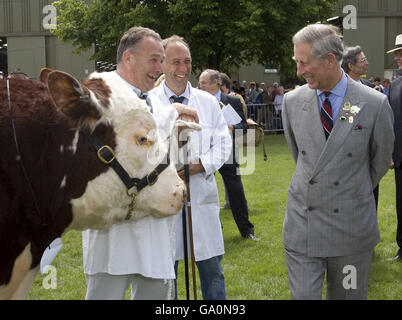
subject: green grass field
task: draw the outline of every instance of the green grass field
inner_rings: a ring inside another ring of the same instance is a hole
[[[253,174],[242,176],[249,207],[250,221],[255,225],[255,233],[261,240],[257,242],[242,238],[237,229],[230,210],[221,210],[221,218],[226,252],[222,261],[225,274],[227,298],[231,300],[286,300],[290,298],[282,238],[282,226],[286,204],[287,192],[291,176],[295,167],[283,135],[265,135],[265,142],[269,159],[264,163],[261,146],[256,149],[256,166]],[[380,187],[379,208],[378,217],[381,235],[381,243],[376,247],[371,273],[368,300],[400,300],[402,296],[402,263],[385,261],[396,253],[397,247],[395,240],[396,219],[395,208],[395,192],[393,171],[389,171],[382,181]],[[45,290],[42,284],[44,278],[38,273],[27,299],[84,299],[86,287],[82,264],[81,232],[70,232],[63,239],[64,246],[53,263],[57,270],[57,288]],[[179,299],[185,299],[183,262],[179,269]],[[222,206],[224,202],[224,194],[222,181],[220,175],[216,175]],[[198,289],[198,296],[201,299],[201,293]],[[199,281],[197,276],[197,283],[199,288]]]

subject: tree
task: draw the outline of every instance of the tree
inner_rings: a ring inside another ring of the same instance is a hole
[[[174,34],[182,35],[190,45],[195,70],[211,68],[230,73],[232,68],[255,61],[264,65],[268,63],[279,67],[282,76],[295,76],[295,66],[291,59],[293,52],[292,35],[305,25],[328,18],[333,12],[332,7],[339,1],[335,0],[160,0],[60,0],[53,3],[59,11],[57,30],[52,31],[63,41],[71,41],[78,52],[87,49],[96,43],[96,51],[92,59],[115,63],[115,56],[119,40],[124,31],[133,26],[151,27],[164,38]]]

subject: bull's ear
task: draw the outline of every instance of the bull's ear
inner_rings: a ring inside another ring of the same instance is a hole
[[[39,81],[46,85],[47,85],[47,78],[50,72],[54,71],[53,70],[49,68],[43,68],[40,70],[39,77]]]
[[[84,86],[81,85],[79,81],[72,76],[62,71],[54,71],[49,73],[47,86],[54,104],[56,108],[70,118],[75,122],[93,124],[93,122],[101,118],[101,113],[96,104],[92,101],[89,90]]]

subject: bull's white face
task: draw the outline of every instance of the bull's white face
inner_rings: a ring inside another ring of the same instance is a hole
[[[108,122],[112,125],[116,134],[116,158],[132,178],[143,178],[164,161],[167,151],[159,136],[156,123],[145,102],[141,100],[124,84],[119,83],[114,76],[110,81],[103,76],[110,76],[114,73],[105,73],[102,77],[111,88],[112,92],[109,108],[103,110],[103,115],[100,122]],[[131,200],[123,183],[111,168],[88,183],[86,190],[82,197],[72,201],[74,218],[70,228],[79,229],[89,228],[93,229],[106,227],[118,221],[124,221],[128,213]],[[183,203],[185,195],[185,186],[171,163],[159,176],[155,184],[144,188],[136,195],[133,216],[129,219],[136,220],[150,214],[156,217],[164,217],[178,213]],[[130,195],[136,191],[135,186],[129,191]],[[91,94],[91,99],[96,100],[95,96]],[[101,108],[100,104],[96,104]]]
[[[117,150],[119,161],[127,163],[127,171],[130,172],[131,177],[142,178],[149,174],[153,170],[161,163],[166,163],[166,157],[167,151],[165,146],[161,141],[154,119],[150,113],[136,110],[128,112],[127,116],[129,120],[127,125],[119,134],[117,138]],[[183,203],[184,191],[184,186],[183,182],[178,176],[173,164],[170,164],[159,176],[156,183],[143,189],[136,195],[135,218],[139,218],[149,214],[160,217],[176,214],[180,209]],[[131,191],[135,191],[134,187]]]

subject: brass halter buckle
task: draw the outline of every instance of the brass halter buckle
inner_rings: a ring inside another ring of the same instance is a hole
[[[159,173],[155,169],[151,171],[146,177],[148,185],[151,186],[155,184],[158,179]]]
[[[108,165],[109,164],[113,161],[115,160],[115,154],[113,150],[110,146],[106,145],[104,145],[97,151],[97,155],[101,162]],[[112,156],[110,160],[105,159],[101,153],[104,149],[108,150]]]

